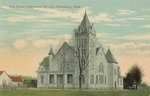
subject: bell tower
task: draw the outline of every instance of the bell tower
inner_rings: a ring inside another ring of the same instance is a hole
[[[91,24],[88,18],[86,11],[85,12],[83,19],[81,23],[78,27],[79,28],[75,29],[75,45],[76,43],[75,47],[76,45],[77,54],[80,54],[81,58],[80,56],[80,59],[85,58],[87,58],[87,55],[89,59],[91,57],[95,57],[94,54],[95,56],[96,43],[95,45],[96,39],[96,32],[95,32],[93,24]]]

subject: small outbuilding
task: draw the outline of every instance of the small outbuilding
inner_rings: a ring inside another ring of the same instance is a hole
[[[0,87],[7,86],[11,84],[11,80],[7,73],[4,71],[0,71]]]
[[[14,86],[23,86],[23,81],[21,77],[15,76],[10,76],[11,81],[11,85]]]

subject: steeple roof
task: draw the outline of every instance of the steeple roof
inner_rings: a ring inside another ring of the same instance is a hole
[[[86,10],[84,16],[84,17],[81,23],[81,27],[88,28],[90,26],[90,22],[87,15]]]
[[[109,63],[114,63],[118,64],[118,63],[113,55],[110,50],[109,48],[106,54],[106,58]]]
[[[52,48],[52,46],[48,54],[50,55],[54,55]]]

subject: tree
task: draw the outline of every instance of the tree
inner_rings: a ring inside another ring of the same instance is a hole
[[[81,46],[82,45],[77,45],[76,53],[77,61],[79,65],[79,90],[81,90],[82,86],[83,72],[88,65],[88,61],[87,63],[88,59],[89,55],[88,55],[85,50],[84,52],[82,51],[86,49],[82,49]]]
[[[127,89],[133,86],[133,81],[132,77],[130,73],[127,73],[126,76],[126,78],[124,78],[124,89]]]
[[[73,62],[75,62],[74,59],[74,54],[72,53],[72,49],[73,50],[71,46],[67,44],[69,43],[65,42],[64,42],[62,46],[59,50],[58,53],[54,56],[57,57],[58,63],[59,64],[58,71],[61,71],[63,73],[62,76],[61,81],[62,79],[62,88],[64,91],[65,83],[65,76],[66,72],[70,72],[70,71],[73,67]],[[58,54],[60,55],[57,55]]]
[[[42,64],[49,64],[49,57],[47,56],[45,57],[44,57],[41,63]]]
[[[88,46],[94,46],[95,42],[91,44],[90,45],[88,40],[85,39],[87,38],[83,39],[86,41],[83,42],[76,40],[76,51],[75,49],[76,53],[77,62],[79,66],[79,89],[81,92],[82,88],[82,83],[84,82],[82,82],[84,74],[83,76],[83,73],[87,67],[88,67],[90,62],[92,61],[94,56],[90,55],[90,54],[95,52],[94,48],[90,49],[89,50],[90,47]]]
[[[133,85],[131,86],[135,85],[135,89],[137,90],[138,85],[142,82],[143,72],[141,68],[136,64],[134,65],[133,65],[127,74],[126,79],[127,82],[129,86]]]

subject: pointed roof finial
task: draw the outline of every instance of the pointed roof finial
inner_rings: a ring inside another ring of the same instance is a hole
[[[52,48],[52,46],[48,54],[49,55],[54,55]]]
[[[90,26],[90,22],[87,15],[86,10],[85,8],[85,12],[84,17],[81,23],[81,26],[85,28],[88,28]]]
[[[110,50],[110,45],[109,48],[106,54],[106,58],[109,63],[114,63],[118,64],[118,63],[113,55]]]

